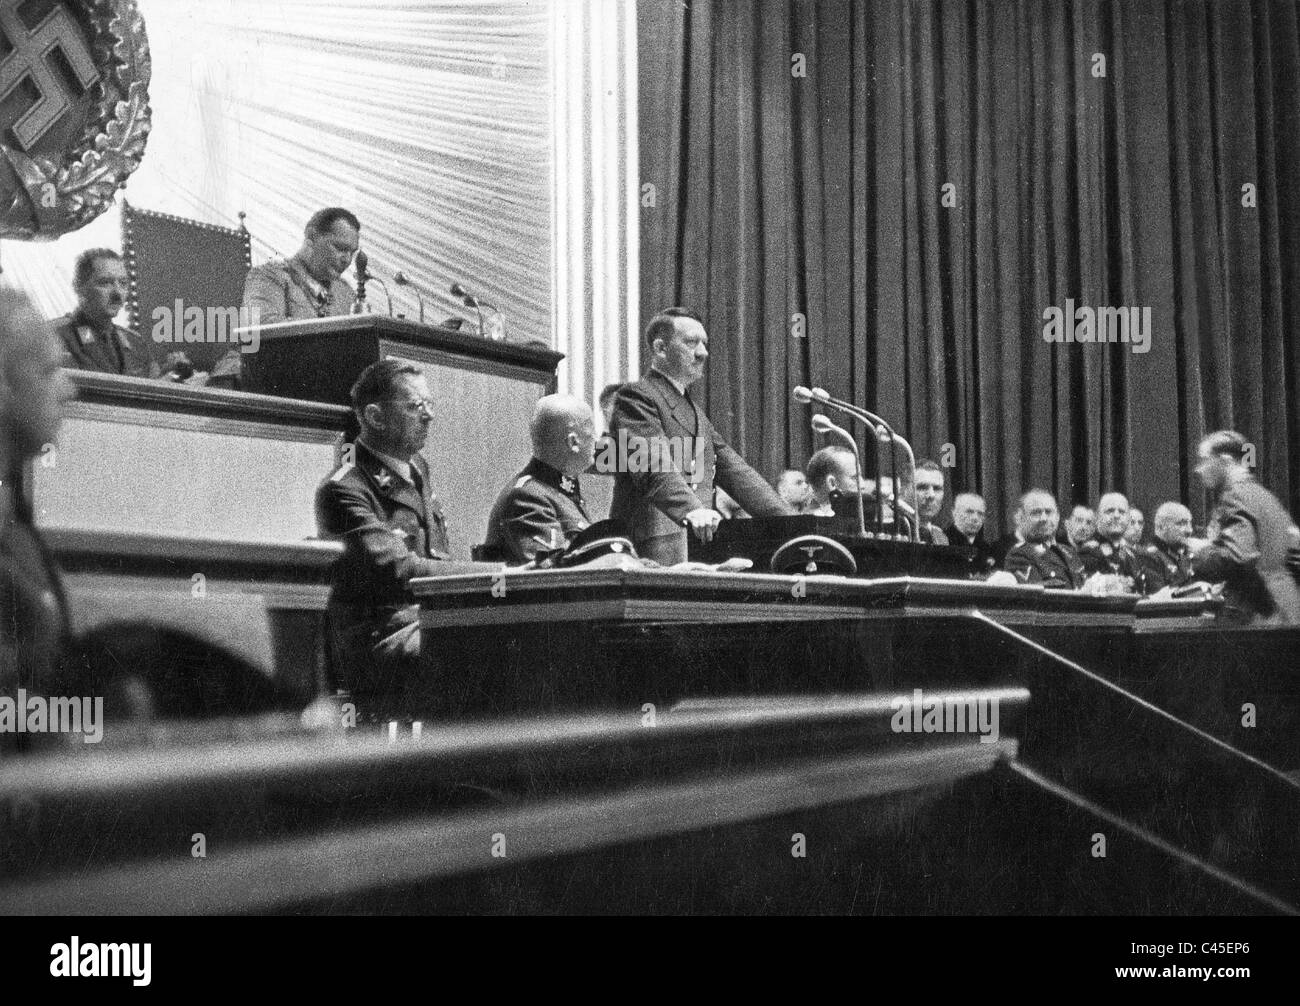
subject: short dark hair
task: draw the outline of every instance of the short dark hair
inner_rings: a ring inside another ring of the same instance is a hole
[[[407,361],[391,358],[385,358],[366,367],[351,388],[350,396],[353,409],[360,416],[367,405],[391,398],[395,392],[398,380],[403,375],[421,376],[423,372],[415,365]]]
[[[327,231],[338,221],[342,220],[358,231],[362,229],[359,220],[351,211],[340,207],[330,207],[316,211],[308,221],[305,227],[305,233],[307,237]]]
[[[810,485],[815,486],[824,485],[827,477],[839,471],[839,456],[846,456],[852,459],[854,454],[846,447],[835,445],[830,445],[820,449],[809,459],[805,473],[806,478]]]
[[[1201,448],[1207,453],[1212,455],[1219,454],[1230,456],[1238,463],[1242,463],[1244,459],[1248,442],[1242,434],[1236,431],[1228,430],[1219,430],[1208,435],[1201,441]]]
[[[676,326],[677,319],[684,318],[694,320],[704,325],[703,320],[699,315],[685,307],[675,306],[660,311],[652,317],[645,330],[644,336],[646,344],[652,346],[655,339],[661,338],[666,341],[671,338]]]
[[[79,254],[75,261],[74,270],[74,286],[79,287],[87,283],[93,273],[98,262],[107,259],[122,261],[123,257],[120,253],[114,250],[100,247],[88,249]]]
[[[946,475],[942,467],[936,461],[929,459],[922,459],[916,463],[915,468],[917,472],[924,470],[938,472],[944,479],[945,485],[947,481]]]
[[[603,408],[607,402],[620,392],[626,385],[623,383],[612,383],[605,386],[605,388],[600,392],[598,400],[599,405]]]

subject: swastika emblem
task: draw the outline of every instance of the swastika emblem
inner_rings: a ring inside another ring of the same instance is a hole
[[[45,240],[79,229],[113,205],[116,194],[141,162],[153,121],[148,94],[152,65],[144,21],[135,0],[0,0],[0,239]]]
[[[84,93],[100,79],[94,57],[78,25],[63,5],[57,5],[32,29],[25,23],[18,9],[23,5],[17,0],[4,0],[0,5],[0,50],[5,54],[0,59],[0,100],[7,98],[25,81],[29,81],[37,96],[35,101],[11,128],[21,150],[28,151],[69,111],[72,96],[68,95],[53,60],[58,55]]]

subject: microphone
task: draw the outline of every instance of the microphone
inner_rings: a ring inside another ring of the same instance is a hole
[[[353,314],[365,313],[366,308],[366,284],[369,278],[368,269],[368,256],[362,249],[355,254],[355,273],[357,284],[356,296],[352,309]]]
[[[419,289],[411,282],[404,272],[399,270],[394,276],[394,282],[401,287],[409,287],[416,295],[419,307],[419,324],[424,324],[424,315],[425,311],[423,299]]]
[[[891,468],[895,482],[897,482],[897,458],[894,445],[901,445],[907,457],[912,475],[911,504],[913,515],[919,507],[915,487],[915,470],[916,462],[912,447],[906,439],[898,435],[884,419],[851,403],[834,398],[822,388],[813,388],[808,392],[814,400],[855,417],[866,425],[871,426],[881,443],[889,442],[891,454]],[[914,522],[909,537],[915,542],[919,542],[919,525]]]
[[[475,309],[478,315],[480,338],[485,337],[485,332],[482,308],[484,306],[492,307],[492,305],[482,302],[476,297],[467,291],[461,283],[457,282],[451,285],[450,292],[455,296],[460,298],[465,306]]]
[[[856,441],[848,432],[832,423],[824,414],[814,414],[811,421],[812,430],[824,435],[833,435],[843,440],[851,450],[855,459],[855,465],[857,484],[855,492],[859,534],[863,539],[867,538],[862,496],[863,478],[860,456]]]
[[[863,418],[854,408],[847,408],[836,404],[824,390],[819,388],[810,389],[803,386],[796,386],[792,391],[792,397],[795,401],[805,404],[817,401],[850,415],[868,427],[875,438],[881,442],[889,442],[886,434],[871,421]],[[880,536],[884,537],[884,517],[882,507],[877,507],[875,521],[877,532]],[[876,481],[878,486],[883,483],[882,464],[879,451],[876,451]],[[894,479],[897,480],[897,463],[891,446],[891,457]]]

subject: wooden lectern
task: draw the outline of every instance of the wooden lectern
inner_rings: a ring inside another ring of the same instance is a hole
[[[425,454],[436,491],[445,509],[454,559],[469,559],[471,546],[486,540],[487,517],[499,491],[529,461],[529,422],[537,399],[555,388],[555,370],[563,355],[541,347],[489,341],[454,330],[371,314],[363,314],[279,323],[258,328],[257,352],[243,354],[243,390],[339,405],[349,404],[349,389],[364,367],[388,356],[417,364],[427,376],[436,406]]]

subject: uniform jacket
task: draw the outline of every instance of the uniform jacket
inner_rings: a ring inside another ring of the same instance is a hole
[[[1098,573],[1124,576],[1133,580],[1134,588],[1140,590],[1143,567],[1138,555],[1128,543],[1121,539],[1117,545],[1107,541],[1095,540],[1085,543],[1079,547],[1076,554],[1080,560],[1087,575]]]
[[[273,260],[251,269],[246,277],[242,304],[256,324],[268,325],[280,322],[350,314],[356,294],[349,284],[338,277],[327,290],[311,276],[296,257],[285,260]]]
[[[316,503],[318,528],[322,537],[343,541],[345,552],[332,570],[331,614],[337,629],[367,623],[376,639],[418,620],[418,610],[406,590],[411,577],[434,575],[450,553],[442,508],[431,488],[427,464],[419,454],[410,462],[423,483],[423,492],[394,472],[362,443],[355,443],[355,463],[338,468],[318,489]]]
[[[1004,565],[1005,569],[1018,577],[1018,581],[1029,584],[1042,584],[1045,588],[1064,589],[1076,589],[1081,587],[1086,577],[1082,563],[1071,548],[1052,541],[1047,543],[1023,543],[1009,550]]]
[[[640,554],[667,566],[686,559],[685,518],[693,510],[713,507],[715,484],[722,487],[753,517],[794,514],[772,487],[723,440],[706,415],[664,375],[652,370],[647,377],[624,387],[615,398],[610,433],[619,447],[618,465],[610,517],[625,524]],[[647,464],[646,459],[659,461],[673,456],[672,443],[683,465]]]
[[[54,327],[64,349],[63,366],[76,369],[119,374],[133,377],[156,378],[161,374],[160,364],[152,358],[140,335],[111,322],[107,330],[97,329],[79,310],[54,321]]]
[[[972,563],[972,570],[981,575],[988,574],[999,566],[996,556],[996,546],[987,542],[982,527],[973,538],[968,538],[957,529],[955,525],[950,524],[946,531],[947,540],[951,545],[975,548],[976,553]]]
[[[1300,544],[1300,534],[1288,512],[1274,496],[1247,474],[1226,486],[1218,499],[1213,518],[1220,529],[1211,544],[1192,560],[1193,571],[1198,578],[1213,582],[1224,581],[1224,616],[1233,620],[1267,624],[1300,625],[1300,590],[1285,564],[1287,549],[1291,544]]]
[[[498,497],[490,514],[486,545],[512,564],[532,561],[539,551],[551,551],[565,548],[571,539],[591,524],[577,478],[563,475],[549,464],[534,458]]]
[[[1195,578],[1191,563],[1191,554],[1185,545],[1174,547],[1157,538],[1151,543],[1138,551],[1143,570],[1142,593],[1152,594],[1166,586],[1177,588],[1192,582]]]

